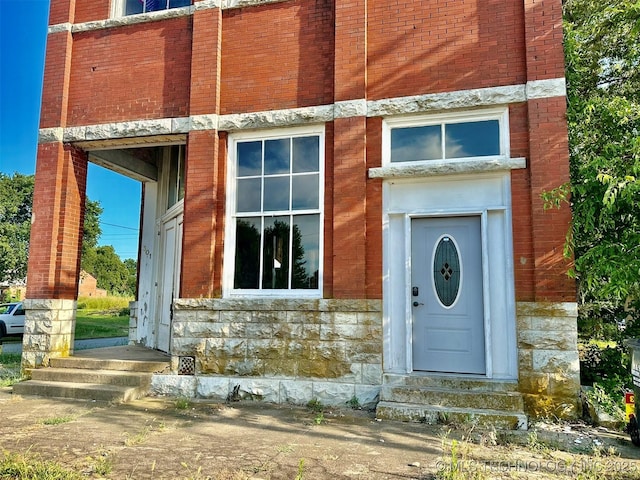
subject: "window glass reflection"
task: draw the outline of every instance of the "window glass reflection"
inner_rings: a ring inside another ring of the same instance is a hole
[[[276,140],[267,140],[265,143],[264,170],[264,175],[289,173],[290,153],[290,139],[280,139]]]
[[[264,223],[263,266],[263,272],[262,289],[285,289],[289,288],[289,239],[290,229],[288,216],[283,216],[279,217],[265,218]]]
[[[400,128],[391,129],[391,162],[404,162],[434,160],[442,158],[441,125]]]
[[[261,212],[261,178],[251,178],[249,179],[238,179],[237,184],[237,212]]]
[[[498,120],[471,122],[448,124],[445,127],[446,138],[445,147],[445,152],[446,158],[457,158],[500,155],[499,123]]]
[[[315,172],[319,171],[319,136],[310,136],[308,137],[297,137],[293,138],[293,173],[311,172]]]
[[[242,142],[237,144],[237,157],[238,169],[237,174],[239,177],[261,175],[262,171],[262,141],[254,141],[252,142]]]
[[[264,202],[263,211],[289,210],[289,176],[283,177],[266,177],[264,180]]]
[[[292,188],[293,192],[292,205],[292,210],[315,209],[319,207],[319,174],[313,174],[311,175],[305,175],[293,176],[292,181]]]
[[[236,222],[235,268],[234,281],[234,288],[239,289],[255,289],[259,287],[260,247],[261,217],[254,217],[252,218],[239,218]]]
[[[292,247],[293,255],[292,289],[314,289],[318,288],[320,258],[320,217],[317,213],[313,215],[302,215],[294,216]]]

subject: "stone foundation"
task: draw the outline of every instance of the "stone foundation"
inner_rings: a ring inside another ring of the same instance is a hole
[[[42,367],[49,366],[50,358],[67,357],[73,353],[75,322],[77,304],[75,300],[52,299],[27,299],[23,303],[26,311],[23,341],[22,369]]]
[[[172,374],[153,376],[153,389],[155,394],[217,399],[251,399],[277,403],[304,404],[315,398],[326,405],[341,405],[355,397],[361,405],[373,406],[378,401],[382,380],[382,324],[381,301],[365,300],[179,299],[175,301],[172,337]],[[523,395],[525,413],[532,418],[558,417],[574,418],[580,415],[579,390],[580,386],[577,344],[577,305],[572,303],[534,303],[520,302],[517,306],[517,326],[519,373],[517,391]],[[179,374],[183,364],[193,369],[187,374]]]
[[[154,375],[153,390],[159,394],[221,399],[234,396],[257,399],[278,403],[305,403],[314,398],[327,405],[343,404],[356,397],[361,405],[374,405],[379,393],[382,376],[382,331],[381,300],[304,300],[262,299],[240,300],[216,299],[179,299],[175,301],[172,337],[172,372],[178,373],[181,357],[195,357],[195,375]]]
[[[539,302],[533,303],[519,302],[517,306],[517,332],[519,355],[519,390],[523,395],[526,413],[534,418],[556,417],[561,418],[577,418],[581,412],[581,405],[579,400],[580,386],[580,374],[577,344],[577,305],[573,303],[549,303]]]

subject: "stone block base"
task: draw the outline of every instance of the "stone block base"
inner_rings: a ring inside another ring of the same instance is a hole
[[[36,368],[49,366],[50,359],[70,356],[73,352],[75,323],[77,304],[75,300],[57,299],[27,299],[23,302],[26,311],[24,335],[23,340],[22,369]]]
[[[573,303],[550,303],[538,302],[534,303],[520,302],[517,306],[517,321],[519,361],[519,390],[523,395],[525,410],[531,418],[546,418],[550,417],[568,419],[577,418],[581,415],[579,362],[577,346],[577,305]]]
[[[234,400],[252,400],[280,404],[306,405],[310,400],[318,400],[322,405],[333,406],[345,406],[357,399],[358,404],[365,408],[374,408],[378,401],[380,390],[380,385],[372,385],[330,382],[319,379],[290,379],[243,377],[162,375],[153,375],[151,393],[158,395],[165,395],[175,397],[201,398],[219,401]]]

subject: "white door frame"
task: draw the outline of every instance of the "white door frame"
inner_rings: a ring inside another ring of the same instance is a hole
[[[491,173],[479,173],[403,179],[388,179],[383,181],[383,371],[387,373],[413,374],[411,343],[411,277],[409,268],[411,260],[411,219],[444,216],[481,215],[481,225],[486,363],[486,378],[517,379],[517,356],[511,213],[510,171]]]

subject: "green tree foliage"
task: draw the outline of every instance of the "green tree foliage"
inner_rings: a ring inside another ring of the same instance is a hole
[[[87,198],[85,206],[85,213],[83,237],[83,254],[85,249],[97,247],[98,240],[102,232],[100,226],[100,216],[102,215],[103,211],[99,201],[93,201]]]
[[[34,183],[34,177],[17,173],[11,176],[0,173],[0,281],[6,281],[11,282],[24,280],[26,276],[32,211],[32,203]]]
[[[581,302],[608,303],[616,308],[632,299],[639,299],[640,256],[640,3],[636,0],[565,0],[564,5],[566,70],[568,97],[568,118],[571,165],[571,198],[574,220],[568,247],[575,257],[575,274],[578,281]],[[556,190],[556,199],[566,197],[570,189],[565,186]]]
[[[21,281],[26,278],[29,249],[34,183],[34,176],[16,173],[11,176],[0,173],[0,281]],[[127,260],[123,263],[115,253],[113,247],[98,247],[98,241],[101,234],[100,219],[103,210],[99,202],[86,199],[81,267],[97,278],[98,286],[117,294],[134,295],[136,286],[137,266],[134,260]]]
[[[130,272],[115,251],[114,246],[98,246],[93,249],[95,254],[93,269],[89,272],[97,278],[97,287],[105,289],[113,294],[127,295],[132,293],[130,290]]]
[[[132,259],[125,259],[123,263],[126,268],[128,273],[127,282],[127,295],[134,295],[136,291],[137,285],[137,262]]]

